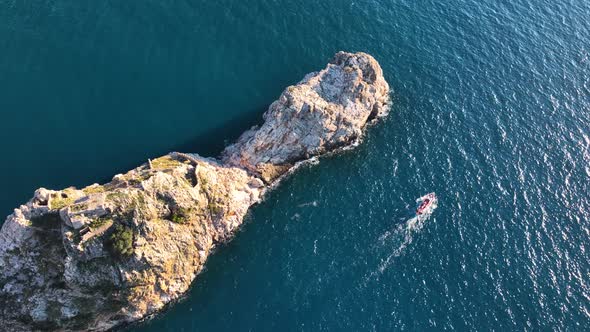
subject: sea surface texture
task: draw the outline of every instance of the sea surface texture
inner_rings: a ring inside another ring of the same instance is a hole
[[[296,83],[308,72],[321,69],[338,50],[369,52],[379,61],[393,90],[391,115],[371,128],[359,148],[323,159],[317,166],[300,169],[249,214],[246,224],[231,243],[217,250],[185,299],[152,320],[126,328],[130,331],[251,331],[534,330],[584,331],[590,328],[590,3],[584,0],[444,1],[420,0],[300,0],[134,1],[0,0],[0,153],[2,157],[0,212],[4,216],[29,199],[37,187],[59,188],[102,182],[155,156],[174,150],[213,156],[251,125],[261,122],[261,114],[286,86]],[[412,220],[417,198],[431,191],[439,195],[438,207],[428,220]]]

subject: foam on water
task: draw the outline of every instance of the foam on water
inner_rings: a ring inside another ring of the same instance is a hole
[[[431,216],[434,211],[438,206],[438,202],[436,199],[426,213],[415,216],[398,225],[392,230],[387,231],[379,237],[380,246],[388,246],[393,249],[387,257],[381,261],[376,271],[374,271],[366,278],[370,279],[382,274],[386,269],[390,267],[396,257],[398,257],[403,254],[405,249],[411,244],[414,238],[422,229]],[[416,202],[422,202],[422,197],[416,200]]]

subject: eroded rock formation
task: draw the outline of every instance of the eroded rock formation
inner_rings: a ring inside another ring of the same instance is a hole
[[[82,189],[70,188],[58,191],[38,189],[33,198],[7,218],[0,232],[0,325],[8,330],[106,330],[120,324],[134,321],[155,313],[168,303],[180,297],[202,269],[209,254],[216,245],[229,239],[241,223],[250,206],[258,202],[273,184],[297,163],[351,144],[359,138],[366,122],[385,113],[389,90],[378,63],[368,54],[339,52],[324,70],[308,74],[299,84],[287,88],[264,115],[264,125],[249,130],[223,152],[220,159],[204,158],[194,154],[173,153],[153,160],[125,174],[116,175],[111,182],[103,185],[92,185]]]

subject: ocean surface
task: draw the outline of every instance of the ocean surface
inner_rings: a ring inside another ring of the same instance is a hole
[[[442,1],[422,0],[218,0],[214,1],[0,0],[0,186],[0,214],[7,215],[30,198],[37,187],[59,188],[102,182],[151,158],[174,150],[214,156],[246,129],[261,121],[261,114],[286,86],[296,83],[306,73],[323,68],[333,54],[340,50],[367,52],[376,56],[392,89],[393,106],[389,117],[369,129],[363,143],[357,149],[322,159],[319,165],[300,169],[248,215],[246,223],[231,243],[218,249],[184,300],[147,322],[126,327],[125,331],[377,331],[410,330],[582,331],[590,328],[590,3],[585,0]],[[439,196],[438,207],[426,221],[410,222],[418,197],[433,191]]]

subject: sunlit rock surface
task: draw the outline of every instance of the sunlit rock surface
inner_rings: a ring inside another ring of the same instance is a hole
[[[183,294],[203,267],[209,254],[216,245],[228,240],[240,225],[250,206],[260,201],[266,191],[298,162],[350,145],[358,139],[367,121],[386,113],[389,89],[376,60],[364,53],[355,54],[339,52],[325,69],[308,75],[296,85],[287,88],[264,115],[264,124],[245,133],[222,153],[220,160],[190,154],[174,153],[152,160],[125,174],[116,175],[111,182],[103,185],[95,184],[82,189],[70,188],[58,191],[38,189],[32,199],[7,218],[0,232],[0,326],[11,331],[40,329],[57,330],[85,330],[102,331],[124,323],[132,322],[154,313]]]

